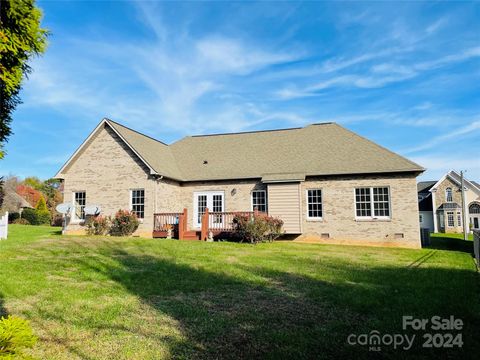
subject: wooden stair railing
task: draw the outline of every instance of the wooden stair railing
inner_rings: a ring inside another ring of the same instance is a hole
[[[187,231],[187,222],[188,224],[187,210],[185,207],[183,210],[183,215],[182,213],[179,217],[179,240],[184,239],[186,231]]]
[[[200,240],[202,240],[203,241],[208,239],[209,223],[209,209],[207,208],[206,207],[205,212],[202,216],[201,227],[201,233]]]

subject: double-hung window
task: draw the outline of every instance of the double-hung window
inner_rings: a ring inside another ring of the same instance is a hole
[[[364,187],[355,189],[355,209],[357,218],[382,218],[386,219],[390,218],[390,196],[388,187]]]
[[[445,191],[446,202],[453,202],[453,193],[452,188],[448,187]]]
[[[74,210],[75,218],[78,220],[84,220],[85,218],[85,211],[84,211],[86,203],[86,192],[84,191],[77,191],[79,192],[74,192],[74,203],[75,207]]]
[[[144,217],[145,203],[145,190],[143,189],[134,189],[132,190],[131,191],[131,211],[136,214],[136,215],[139,219],[143,219]]]
[[[447,223],[448,227],[454,227],[455,225],[455,221],[454,212],[447,212]]]
[[[266,191],[264,190],[253,190],[252,193],[252,210],[259,210],[257,211],[262,212],[266,213],[267,212],[267,208]]]
[[[320,189],[308,189],[307,192],[307,218],[310,219],[322,219],[323,215],[322,200],[322,190]]]

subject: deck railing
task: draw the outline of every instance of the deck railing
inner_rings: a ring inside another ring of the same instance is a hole
[[[155,213],[154,216],[154,231],[166,231],[170,228],[179,224],[179,220],[180,216],[184,213],[177,213],[171,212],[173,213]]]
[[[234,217],[238,215],[243,216],[252,216],[262,214],[256,210],[252,211],[221,212],[210,212],[207,207],[202,217],[201,236],[201,240],[205,240],[208,238],[210,231],[213,235],[217,235],[223,233],[233,233],[235,229]]]
[[[216,212],[210,212],[207,208],[201,218],[201,224],[200,239],[205,241],[208,237],[210,232],[214,235],[225,234],[232,234],[235,230],[235,226],[234,219],[236,215],[247,216],[253,216],[256,214],[263,214],[257,211]],[[184,235],[187,230],[188,217],[187,216],[187,208],[183,212],[161,213],[154,213],[154,237],[166,237],[169,229],[171,229],[174,237],[181,239],[183,239]]]

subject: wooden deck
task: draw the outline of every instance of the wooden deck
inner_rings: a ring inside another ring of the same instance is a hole
[[[259,213],[256,211],[221,212],[210,212],[207,207],[201,219],[201,230],[188,230],[187,226],[188,220],[187,208],[183,212],[159,213],[154,213],[154,223],[153,238],[166,238],[170,229],[172,233],[172,238],[183,240],[207,240],[210,233],[216,238],[227,238],[231,237],[235,230],[235,226],[234,219],[236,215],[251,216]]]

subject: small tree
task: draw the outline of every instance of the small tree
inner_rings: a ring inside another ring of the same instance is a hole
[[[35,207],[36,210],[39,211],[48,211],[48,210],[45,199],[43,196],[40,196],[40,197]]]
[[[37,217],[37,223],[40,225],[49,225],[51,222],[51,216],[50,212],[47,207],[45,199],[42,195],[39,199],[36,205],[35,210]]]

